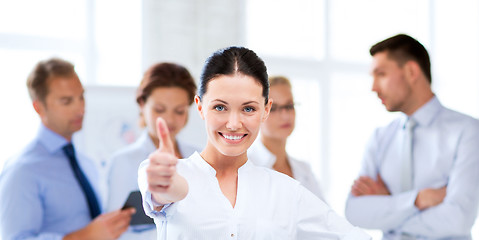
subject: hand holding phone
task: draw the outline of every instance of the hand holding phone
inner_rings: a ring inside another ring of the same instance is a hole
[[[132,216],[130,223],[131,226],[137,225],[154,224],[154,223],[153,219],[146,215],[143,208],[142,201],[142,197],[140,191],[131,191],[122,209],[130,208],[134,208],[136,209],[136,213]]]

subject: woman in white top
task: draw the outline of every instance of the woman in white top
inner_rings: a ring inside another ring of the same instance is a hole
[[[109,193],[107,205],[108,210],[118,209],[122,207],[130,192],[139,189],[137,181],[138,177],[138,168],[142,160],[147,158],[149,154],[157,149],[159,145],[156,127],[156,118],[161,117],[165,120],[168,127],[173,145],[175,157],[181,158],[189,156],[199,149],[177,140],[176,136],[183,128],[187,122],[189,108],[193,102],[196,91],[196,85],[194,80],[186,68],[177,64],[171,63],[160,63],[152,66],[147,70],[137,90],[137,99],[140,109],[140,124],[145,127],[142,133],[136,142],[114,154],[110,161],[111,165],[109,170],[108,181]],[[124,240],[131,239],[156,239],[156,231],[154,225],[148,226],[132,226],[127,232],[122,235],[120,239]]]
[[[246,153],[258,134],[260,125],[268,116],[272,102],[268,98],[269,89],[266,68],[263,61],[251,50],[241,47],[230,47],[216,52],[207,60],[202,73],[199,94],[194,98],[200,115],[204,121],[208,137],[206,146],[202,152],[180,160],[175,156],[174,151],[165,122],[159,117],[158,122],[158,134],[161,140],[160,148],[141,164],[139,171],[139,184],[143,197],[143,204],[146,214],[154,218],[158,233],[158,239],[275,239],[353,239],[358,240],[371,238],[340,217],[318,198],[293,179],[270,169],[257,166],[248,161]]]
[[[286,145],[287,139],[293,131],[295,126],[295,111],[294,102],[290,80],[283,76],[274,76],[269,78],[270,89],[269,96],[273,101],[269,116],[261,125],[260,132],[260,136],[248,150],[248,159],[257,165],[270,168],[287,175],[297,180],[309,190],[324,201],[324,198],[317,180],[311,169],[310,164],[306,162],[297,160],[286,153]]]

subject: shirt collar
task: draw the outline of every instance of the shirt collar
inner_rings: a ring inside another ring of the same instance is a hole
[[[38,133],[37,132],[37,137],[39,140],[46,148],[50,153],[53,153],[59,150],[69,142],[65,139],[65,138],[53,131],[46,127],[45,125],[41,124]]]
[[[248,150],[252,156],[251,160],[252,159],[256,165],[266,167],[271,169],[276,161],[276,156],[269,151],[264,145],[260,139],[257,139],[253,144],[251,148],[249,149]]]
[[[216,170],[205,160],[202,157],[198,152],[195,152],[190,158],[192,159],[193,163],[197,166],[202,170],[206,172],[211,176],[216,177]],[[238,173],[244,171],[244,169],[248,169],[249,168],[252,166],[250,162],[251,161],[246,161],[246,163],[241,166],[238,170]]]
[[[136,142],[142,147],[146,150],[144,151],[150,153],[156,150],[156,146],[154,145],[153,141],[150,137],[147,129],[145,128],[141,133]]]
[[[194,164],[202,170],[207,172],[211,175],[216,176],[216,170],[203,159],[201,155],[197,152],[195,152],[191,157],[192,160]]]
[[[413,115],[409,117],[413,118],[416,121],[418,125],[422,126],[426,126],[430,125],[439,113],[442,108],[443,108],[441,103],[439,101],[436,96],[433,96],[429,101],[413,113]],[[407,122],[408,117],[406,116],[405,115],[404,124]]]
[[[246,170],[244,169],[248,169],[254,166],[248,159],[238,170],[238,172],[241,172]]]

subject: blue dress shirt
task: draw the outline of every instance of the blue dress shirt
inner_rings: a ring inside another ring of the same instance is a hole
[[[411,117],[416,120],[417,125],[414,131],[413,144],[413,190],[401,192],[401,151],[404,128],[407,116],[403,115],[385,127],[377,129],[372,137],[366,150],[360,175],[374,178],[379,173],[390,191],[391,196],[349,196],[346,207],[346,216],[352,223],[364,228],[381,229],[384,234],[384,239],[398,239],[403,235],[409,235],[416,239],[471,239],[471,230],[477,214],[479,199],[479,121],[473,118],[446,108],[441,105],[437,98],[433,97],[430,101],[415,112]],[[421,211],[415,207],[414,202],[419,191],[426,188],[439,188],[447,185],[446,196],[441,204]]]
[[[41,125],[37,136],[20,154],[9,160],[0,176],[0,232],[3,240],[20,239],[43,239],[54,240],[61,239],[67,234],[78,230],[86,226],[91,220],[89,209],[85,196],[72,170],[68,159],[62,150],[63,146],[68,143],[66,139]],[[77,154],[79,164],[98,196],[98,187],[99,177],[94,163],[83,155],[78,153]]]

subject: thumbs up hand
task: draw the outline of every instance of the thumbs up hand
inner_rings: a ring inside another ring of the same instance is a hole
[[[159,139],[159,148],[149,156],[150,163],[146,170],[149,191],[152,193],[152,197],[154,201],[160,204],[165,204],[181,200],[185,197],[188,191],[188,185],[185,179],[177,173],[176,166],[178,162],[178,158],[175,156],[174,149],[166,123],[160,116],[157,120],[157,135]]]

